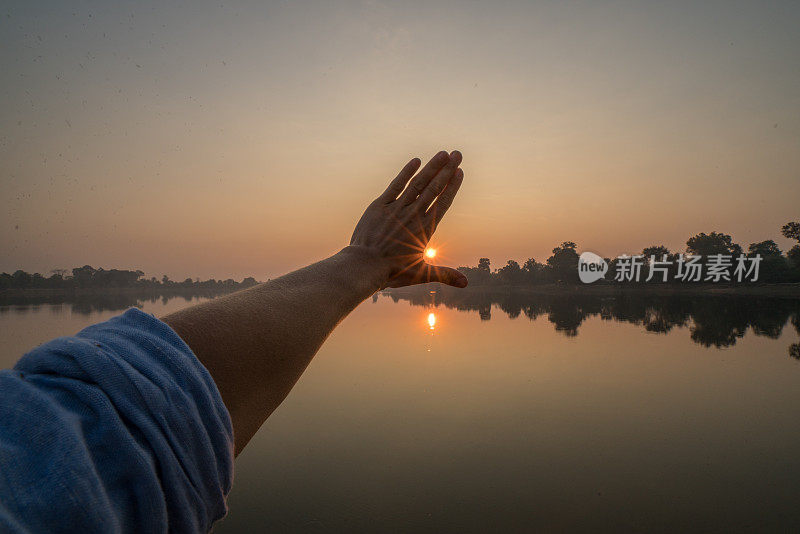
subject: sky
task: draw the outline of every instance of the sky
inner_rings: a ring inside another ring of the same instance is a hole
[[[800,215],[800,2],[413,2],[344,1],[340,2],[35,2],[3,2],[0,17],[0,271],[39,271],[81,266],[142,269],[149,276],[239,278],[251,275],[263,280],[324,257],[344,248],[363,209],[411,157],[428,158],[442,149],[463,151],[465,179],[460,194],[434,238],[443,263],[474,266],[485,255],[499,268],[508,258],[546,260],[554,246],[567,239],[608,258],[659,243],[681,251],[688,237],[700,232],[723,231],[742,244],[774,238],[785,251],[792,244],[780,236],[780,226]]]

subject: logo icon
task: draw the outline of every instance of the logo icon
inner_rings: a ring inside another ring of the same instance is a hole
[[[608,265],[604,259],[595,253],[589,252],[582,252],[579,258],[578,265],[578,272],[581,282],[586,283],[592,283],[603,278],[608,270]]]

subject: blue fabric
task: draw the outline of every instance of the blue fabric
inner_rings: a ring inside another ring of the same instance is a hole
[[[58,338],[27,353],[12,370],[0,371],[0,532],[205,532],[228,511],[225,499],[231,487],[233,472],[233,432],[230,418],[211,376],[170,326],[134,308],[119,316],[85,329],[73,337]]]

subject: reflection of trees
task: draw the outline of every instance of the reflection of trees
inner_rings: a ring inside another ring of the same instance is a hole
[[[131,307],[141,307],[144,302],[156,303],[159,299],[164,305],[171,299],[180,297],[188,303],[198,297],[214,297],[230,291],[196,291],[192,290],[161,292],[115,291],[110,290],[105,292],[51,294],[35,295],[6,295],[0,296],[0,313],[4,313],[12,305],[16,311],[23,311],[29,309],[34,309],[43,304],[49,305],[54,309],[60,305],[69,304],[73,313],[84,315],[108,311],[121,311]]]
[[[795,343],[789,346],[789,352],[790,356],[796,359],[800,360],[800,343]],[[800,309],[796,310],[791,322],[800,337]]]
[[[602,301],[598,299],[591,300],[587,300],[574,297],[566,297],[568,298],[555,299],[546,304],[546,312],[548,315],[548,320],[554,324],[556,330],[561,332],[570,337],[577,336],[579,327],[585,318],[601,314]]]
[[[800,336],[800,300],[761,297],[711,296],[691,296],[681,295],[667,296],[624,294],[612,296],[583,295],[567,292],[556,294],[497,291],[460,291],[442,287],[432,295],[427,288],[423,290],[409,289],[390,292],[393,301],[406,300],[413,305],[426,306],[434,305],[462,311],[477,311],[482,320],[490,320],[492,308],[498,308],[514,320],[522,315],[532,321],[545,314],[557,331],[569,336],[577,336],[580,325],[589,317],[598,316],[602,319],[641,325],[647,332],[668,333],[674,328],[688,327],[692,341],[704,346],[721,348],[732,346],[749,330],[755,335],[778,339],[789,320]],[[789,347],[790,356],[800,359],[800,344],[796,343]]]
[[[701,298],[693,301],[692,316],[691,337],[693,341],[707,347],[714,346],[718,348],[732,346],[736,343],[737,339],[743,337],[747,329],[748,324],[747,315],[740,306],[745,302],[737,303],[731,299],[713,299]],[[787,314],[784,320],[789,319]]]
[[[785,299],[751,298],[714,298],[712,299],[697,299],[693,313],[692,339],[706,346],[726,347],[734,345],[738,339],[744,336],[749,327],[755,335],[778,339],[787,321],[798,308],[798,301]]]

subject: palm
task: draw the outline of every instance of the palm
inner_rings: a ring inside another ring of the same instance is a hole
[[[424,260],[424,251],[437,226],[452,203],[463,179],[463,172],[459,167],[462,158],[458,150],[448,154],[442,151],[435,156],[414,176],[421,163],[416,157],[408,163],[391,183],[383,194],[370,204],[357,225],[350,244],[370,248],[389,264],[391,273],[386,287],[398,287],[435,281],[459,287],[466,287],[466,277],[454,269],[429,265]]]

